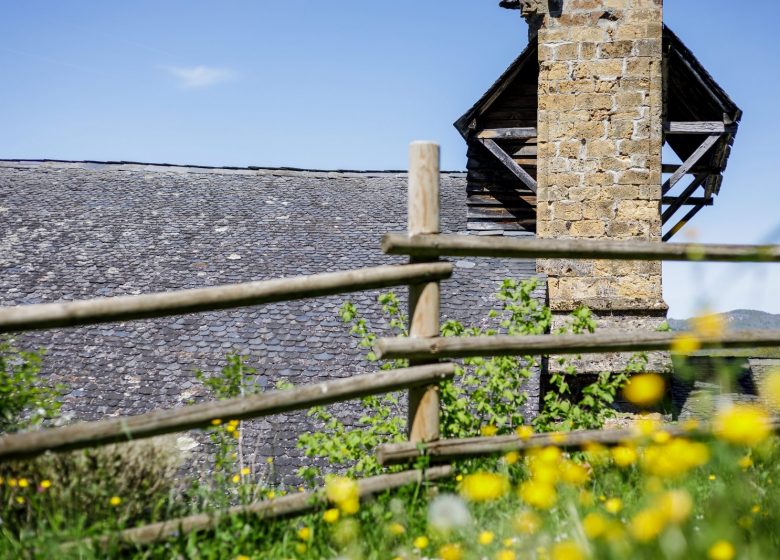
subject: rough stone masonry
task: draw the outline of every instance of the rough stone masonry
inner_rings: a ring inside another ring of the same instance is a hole
[[[529,23],[529,33],[538,37],[540,73],[538,83],[538,164],[537,235],[541,237],[589,239],[640,239],[661,241],[661,164],[663,96],[662,33],[662,0],[568,0],[559,5],[546,1],[524,2],[521,10]],[[665,318],[667,307],[662,298],[661,262],[540,260],[536,269],[547,275],[549,303],[561,322],[563,316],[583,303],[593,310],[600,328],[656,328]],[[615,356],[589,356],[581,362],[588,371],[598,371],[624,362]],[[660,354],[650,361],[663,360]]]

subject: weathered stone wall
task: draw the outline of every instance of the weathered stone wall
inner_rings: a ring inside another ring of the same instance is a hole
[[[538,35],[540,71],[539,81],[537,233],[539,237],[595,239],[599,238],[661,240],[661,161],[663,94],[662,43],[662,0],[567,0],[554,12],[546,2],[525,8],[532,34]],[[544,260],[537,263],[538,270],[547,274],[549,302],[554,312],[565,314],[583,303],[596,312],[603,329],[628,324],[642,328],[659,324],[667,310],[662,298],[660,262],[575,261]],[[592,362],[591,370],[604,367],[606,361]]]

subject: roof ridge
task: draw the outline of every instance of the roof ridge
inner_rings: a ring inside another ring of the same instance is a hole
[[[131,170],[158,171],[169,170],[183,172],[257,174],[310,175],[314,176],[359,175],[363,176],[392,174],[399,175],[405,175],[408,170],[361,170],[339,169],[319,169],[288,167],[240,166],[212,166],[191,164],[152,163],[146,162],[124,161],[76,160],[48,159],[6,159],[0,158],[0,167],[35,167],[96,169],[103,168],[116,168]],[[441,174],[465,174],[465,171],[441,170]]]

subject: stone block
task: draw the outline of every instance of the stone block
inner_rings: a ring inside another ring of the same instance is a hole
[[[630,55],[634,47],[634,43],[631,41],[616,41],[599,44],[598,53],[599,58],[623,58]]]
[[[555,203],[552,207],[553,219],[570,221],[581,220],[583,216],[583,206],[580,202],[563,201]]]
[[[586,141],[585,146],[587,157],[592,158],[609,157],[617,155],[617,149],[616,142],[611,139],[593,139],[595,140]]]
[[[583,93],[575,97],[575,108],[582,109],[602,109],[607,110],[613,108],[613,96],[608,93]]]
[[[601,220],[583,220],[572,223],[569,231],[574,237],[595,238],[604,237],[606,226],[605,222]]]
[[[600,80],[617,78],[623,75],[623,59],[606,59],[604,60],[597,60],[574,63],[573,74],[573,79],[595,79]]]

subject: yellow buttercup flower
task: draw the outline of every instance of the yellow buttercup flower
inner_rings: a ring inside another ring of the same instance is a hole
[[[635,463],[638,457],[636,449],[634,447],[626,445],[620,445],[612,448],[611,453],[613,460],[617,466],[622,468],[627,467]]]
[[[23,496],[17,496],[16,495],[15,500],[19,505],[23,504],[27,501],[26,500]]]
[[[743,470],[746,470],[753,466],[753,461],[750,456],[746,455],[739,459],[738,464]]]
[[[237,556],[236,555],[235,560],[251,560],[249,556],[241,554]]]
[[[717,338],[722,336],[726,329],[726,324],[723,316],[715,313],[706,313],[691,319],[690,322],[695,333],[703,337]]]
[[[506,476],[497,473],[479,472],[465,476],[459,487],[460,494],[469,501],[480,502],[495,500],[505,495],[509,489],[509,482]]]
[[[359,509],[359,488],[357,482],[347,477],[337,476],[331,476],[326,479],[325,485],[326,495],[329,501],[337,505],[341,513],[349,515],[356,513]]]
[[[597,512],[591,512],[585,516],[585,517],[582,521],[583,530],[586,536],[590,539],[595,539],[603,536],[606,532],[609,525],[608,520]]]
[[[504,455],[503,459],[506,464],[511,465],[515,464],[520,460],[520,455],[518,451],[510,451]]]
[[[649,407],[655,404],[663,398],[665,391],[665,381],[660,375],[653,373],[643,373],[631,377],[623,389],[623,396],[630,402],[640,407],[645,408]]]
[[[633,518],[629,526],[629,530],[632,536],[637,540],[643,542],[649,541],[657,537],[663,530],[666,524],[666,517],[663,511],[656,508],[647,508],[637,513]]]
[[[490,437],[495,436],[499,429],[494,425],[485,425],[480,428],[480,434],[485,437]]]
[[[239,483],[241,480],[241,478],[239,474],[235,474],[234,476],[233,474],[232,481],[234,483]]]
[[[210,420],[211,425],[216,426],[217,426],[221,425],[222,421],[221,419],[217,418]]]
[[[736,404],[716,414],[713,424],[713,431],[716,436],[731,443],[749,446],[756,446],[770,436],[772,431],[770,417],[768,413],[761,407],[753,404]]]
[[[336,522],[339,518],[339,510],[335,508],[327,509],[323,514],[323,520],[327,523],[331,524]]]
[[[672,342],[671,349],[672,353],[681,354],[689,354],[697,351],[701,348],[701,344],[699,340],[696,336],[689,334],[679,334]]]
[[[515,517],[513,525],[516,531],[522,534],[531,535],[537,532],[542,527],[542,521],[536,513],[527,510],[521,512]]]
[[[18,481],[18,486],[21,488],[26,488],[29,486],[29,482],[28,479],[24,478],[19,478]]]
[[[623,504],[622,500],[619,498],[610,498],[605,501],[604,506],[607,512],[613,514],[617,514],[622,510]]]
[[[406,531],[405,527],[401,523],[397,522],[392,522],[388,527],[388,532],[394,536],[398,536],[403,535]]]
[[[660,427],[660,422],[654,418],[645,416],[636,420],[633,424],[633,428],[637,433],[638,435],[648,437],[652,436]]]
[[[236,426],[230,424],[226,426],[225,429],[227,432],[232,433],[236,431]]]
[[[555,487],[551,484],[534,480],[529,480],[524,482],[520,485],[519,492],[520,497],[528,504],[539,509],[548,509],[556,503],[557,499],[557,493]]]
[[[711,546],[708,552],[708,558],[711,560],[732,560],[736,553],[734,546],[730,542],[723,540],[719,540]]]
[[[52,486],[52,482],[50,480],[46,479],[41,481],[40,486],[43,489],[47,489],[51,487]]]
[[[484,545],[489,545],[493,542],[495,538],[495,534],[490,531],[481,531],[478,536],[478,540],[479,544]]]
[[[250,468],[246,467],[244,467],[240,470],[240,474],[245,476],[250,474]]]
[[[558,445],[565,443],[567,439],[567,437],[566,433],[562,432],[554,432],[550,434],[550,438],[552,442]]]
[[[692,469],[706,464],[709,460],[709,449],[707,445],[699,442],[694,442],[681,438],[674,438],[663,444],[657,444],[651,445],[646,448],[641,461],[643,470],[649,474],[664,478],[672,478],[682,475]]]
[[[502,549],[496,553],[495,560],[516,560],[516,553],[509,549]]]
[[[564,541],[557,543],[552,547],[551,554],[551,560],[584,560],[586,557],[584,552],[574,541]]]
[[[307,550],[307,545],[304,543],[296,543],[295,548],[296,552],[299,554],[304,554]]]
[[[460,545],[455,543],[451,543],[443,545],[439,548],[438,553],[439,557],[443,560],[460,560],[462,557],[462,550]]]
[[[122,502],[122,501],[121,497],[117,496],[112,496],[109,500],[109,504],[114,507],[119,506]]]
[[[570,461],[564,461],[560,467],[560,479],[564,482],[576,486],[580,486],[586,483],[590,479],[590,475],[587,469],[583,466]]]
[[[428,537],[424,536],[418,536],[413,540],[413,545],[416,549],[423,550],[429,546],[429,541]]]
[[[670,433],[666,431],[659,431],[654,433],[652,437],[653,442],[660,444],[666,443],[670,441],[672,437]]]
[[[516,434],[520,439],[525,440],[529,439],[534,433],[534,431],[532,427],[528,425],[521,425],[516,430]]]
[[[297,530],[297,535],[299,539],[304,541],[308,541],[310,540],[312,536],[312,532],[311,528],[307,527],[302,527]]]
[[[684,490],[672,490],[663,494],[656,499],[656,507],[666,517],[667,521],[676,524],[683,523],[690,515],[693,508],[693,501],[689,493]]]

